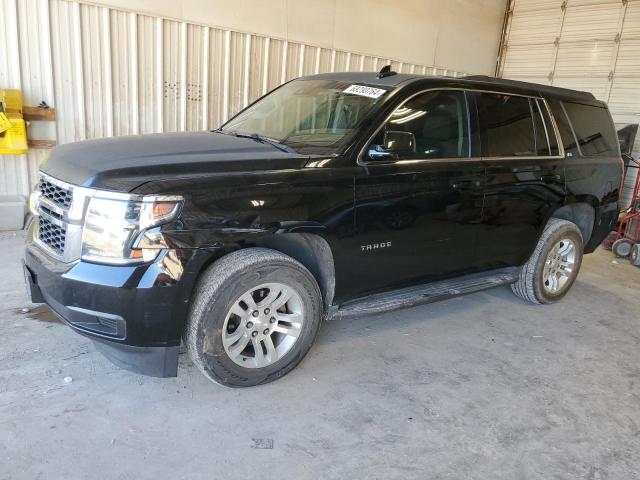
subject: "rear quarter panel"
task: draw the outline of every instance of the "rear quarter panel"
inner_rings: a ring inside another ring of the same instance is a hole
[[[585,254],[594,251],[611,230],[615,229],[619,211],[618,199],[622,176],[622,162],[620,156],[593,156],[589,157],[576,155],[565,159],[565,174],[567,189],[567,203],[586,203],[592,206],[595,212],[594,225],[591,238],[586,241]]]

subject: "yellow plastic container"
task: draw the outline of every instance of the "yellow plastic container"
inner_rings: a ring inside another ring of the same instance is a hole
[[[25,122],[22,116],[22,96],[20,90],[4,89],[0,89],[0,154],[24,154],[28,152],[28,147]]]
[[[12,124],[4,112],[0,111],[0,134],[4,133],[12,127]]]

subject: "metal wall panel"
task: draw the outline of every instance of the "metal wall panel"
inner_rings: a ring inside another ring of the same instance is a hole
[[[138,84],[137,80],[138,72],[137,14],[113,11],[110,16],[111,60],[111,80],[113,115],[113,135],[120,135],[136,134],[139,130],[138,115]],[[85,89],[85,103],[87,107],[95,102]],[[85,69],[86,84],[93,81],[92,75]],[[91,133],[89,137],[93,138],[101,135]],[[108,118],[100,119],[96,121],[104,121]],[[108,127],[103,130],[108,132]],[[105,57],[104,62],[109,61]]]
[[[640,123],[640,0],[572,0],[562,1],[540,0],[511,0],[509,20],[499,73],[506,78],[544,83],[591,92],[598,98],[607,101],[615,121],[620,124],[631,123]],[[640,151],[640,138],[636,147]]]
[[[561,43],[558,49],[554,77],[557,78],[565,76],[572,77],[589,77],[598,76],[606,78],[609,73],[615,45],[613,41],[609,42],[603,42],[595,47],[589,42]]]
[[[534,12],[538,12],[542,10],[551,10],[560,9],[564,1],[565,0],[518,0],[513,7],[514,12],[519,16],[523,14]]]
[[[85,118],[84,63],[82,54],[83,44],[81,40],[80,15],[80,6],[74,3],[59,1],[54,1],[50,3],[51,44],[53,77],[55,86],[53,102],[49,103],[56,108],[57,142],[64,143],[86,139],[87,135]],[[21,52],[21,57],[30,56],[31,52]]]
[[[210,29],[209,35],[208,86],[208,126],[218,126],[224,121],[224,111],[226,107],[226,98],[224,90],[224,86],[226,83],[226,68],[220,68],[225,62],[226,55],[227,35],[224,31],[217,29]]]
[[[623,40],[626,38],[640,38],[640,2],[636,1],[633,1],[627,5],[626,15],[622,32],[622,36]]]
[[[8,46],[0,57],[0,84],[9,88],[21,88],[20,69],[20,62],[17,46],[19,40],[18,36],[17,7],[13,0],[0,0],[0,8],[6,21],[0,23],[0,44]],[[24,156],[6,155],[0,157],[0,195],[15,195],[21,193],[18,184],[29,178],[29,168]]]
[[[24,102],[36,105],[45,100],[49,105],[53,104],[53,86],[51,65],[49,23],[49,5],[47,0],[25,0],[17,3],[12,0],[0,0],[1,19],[0,24],[0,44],[5,45],[0,56],[0,87],[22,89]],[[28,155],[0,155],[0,195],[27,195],[36,177],[38,166],[46,156],[46,152],[31,150]],[[30,125],[30,132],[41,139],[54,139],[56,135],[55,125],[42,123]],[[34,52],[25,59],[20,53],[25,49]]]
[[[376,71],[389,62],[397,71],[457,76],[462,73],[432,66],[416,65],[268,37],[216,28],[67,0],[0,0],[0,42],[7,47],[0,56],[0,87],[22,88],[26,104],[37,105],[42,101],[57,109],[56,123],[35,122],[29,127],[32,138],[56,140],[60,144],[80,140],[130,134],[210,129],[215,128],[257,98],[286,81],[304,75],[334,71]],[[0,156],[0,194],[28,194],[33,186],[39,165],[49,155],[47,150],[32,150],[26,156]]]
[[[605,42],[613,42],[617,31],[617,26],[619,17],[622,11],[622,2],[598,2],[593,4],[583,5],[575,5],[578,3],[569,1],[567,5],[566,13],[562,30],[561,42],[583,41],[584,40],[593,41],[597,40]]]
[[[111,19],[108,9],[89,8],[81,5],[80,9],[81,23],[86,27],[81,29],[82,42],[79,51],[82,56],[82,62],[87,67],[83,70],[84,104],[87,134],[88,138],[99,137],[105,137],[113,135],[113,114],[111,82],[111,63],[104,60],[110,57]],[[96,101],[87,102],[86,98],[92,98]]]
[[[552,71],[555,58],[555,49],[552,42],[548,44],[518,45],[511,45],[507,51],[502,75],[507,78],[522,78],[539,83],[547,84],[549,81],[548,73]]]
[[[181,86],[182,74],[181,56],[183,53],[183,43],[187,39],[183,37],[181,30],[181,23],[167,20],[163,20],[162,25],[162,74],[163,96],[163,123],[161,131],[170,132],[180,131],[182,112],[182,103],[181,99],[182,91],[182,84]]]
[[[138,59],[138,111],[139,133],[144,134],[160,131],[163,127],[164,88],[163,81],[163,59],[162,55],[163,49],[163,20],[138,14],[137,37],[138,51],[143,52]]]
[[[515,10],[510,27],[511,29],[509,39],[509,44],[525,44],[529,45],[544,44],[553,44],[553,40],[558,30],[562,18],[557,14],[561,7],[555,4],[555,8],[543,9],[536,9],[528,11]],[[518,0],[516,7],[521,4]]]

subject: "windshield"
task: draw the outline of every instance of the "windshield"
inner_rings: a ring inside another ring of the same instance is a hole
[[[295,80],[274,91],[240,113],[223,126],[221,132],[249,135],[256,134],[276,141],[299,151],[310,153],[325,154],[337,152],[359,126],[375,105],[379,104],[387,93],[386,89],[331,80]]]

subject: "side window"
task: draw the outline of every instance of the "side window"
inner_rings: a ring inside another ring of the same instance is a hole
[[[489,157],[502,157],[525,156],[548,155],[548,145],[544,136],[542,125],[540,138],[536,136],[536,130],[532,113],[535,106],[531,104],[529,97],[514,96],[506,94],[490,93],[482,93],[477,96],[478,113],[479,117],[482,156]]]
[[[369,149],[369,158],[373,160],[380,159],[426,159],[470,157],[469,124],[467,100],[464,91],[431,91],[415,96],[396,109],[374,140]]]
[[[549,105],[557,125],[566,155],[569,156],[574,156],[579,153],[577,147],[576,140],[565,112],[559,100],[549,99]]]
[[[570,102],[563,102],[566,111],[575,132],[580,148],[582,154],[586,156],[604,155],[619,156],[617,136],[607,109],[602,107],[593,106]]]

